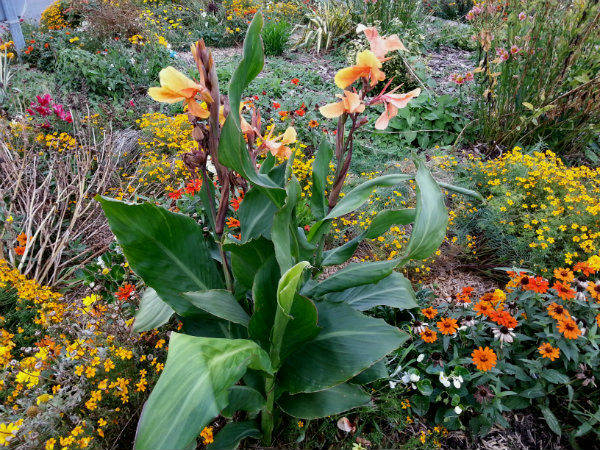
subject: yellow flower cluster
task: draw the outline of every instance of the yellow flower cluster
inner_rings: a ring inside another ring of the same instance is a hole
[[[36,141],[41,144],[50,149],[53,149],[59,152],[68,151],[73,151],[77,149],[78,145],[77,140],[72,136],[65,132],[54,132],[46,134],[41,133],[36,136]]]
[[[42,12],[40,22],[43,27],[49,30],[59,30],[65,28],[67,25],[61,4],[61,0],[56,0]]]
[[[110,424],[124,426],[124,417],[133,413],[144,401],[148,391],[163,368],[164,351],[149,347],[148,343],[163,341],[155,331],[138,336],[127,332],[132,319],[125,320],[128,308],[117,301],[108,304],[95,294],[80,300],[63,298],[60,294],[29,279],[10,267],[5,260],[0,259],[0,292],[14,292],[17,298],[16,309],[29,310],[35,313],[34,323],[38,326],[33,330],[8,330],[0,327],[0,388],[5,408],[19,419],[0,423],[0,446],[12,444],[28,436],[30,447],[51,450],[94,447],[93,441],[104,438],[104,429]],[[39,421],[42,414],[54,415],[46,429],[40,429]],[[79,404],[73,404],[72,394],[76,391],[83,394]],[[58,428],[53,420],[61,420]],[[95,446],[100,448],[105,446],[99,442]],[[5,325],[0,317],[0,326]]]
[[[15,56],[14,52],[8,50],[12,50],[14,47],[14,42],[12,41],[7,41],[3,43],[0,43],[0,57],[1,57],[6,54],[6,58],[11,59]]]

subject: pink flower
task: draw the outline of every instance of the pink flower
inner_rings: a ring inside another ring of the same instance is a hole
[[[518,46],[514,45],[512,45],[510,49],[510,53],[512,54],[516,54],[520,52],[520,48]]]
[[[385,108],[384,111],[375,123],[375,128],[379,130],[383,130],[387,128],[390,120],[398,114],[398,110],[407,106],[410,100],[420,95],[421,89],[418,88],[409,92],[400,94],[395,94],[392,92],[385,94],[381,94],[373,100],[371,104],[383,103]]]
[[[524,20],[527,18],[527,14],[526,16],[525,12],[520,12],[518,16],[519,20],[523,21]]]

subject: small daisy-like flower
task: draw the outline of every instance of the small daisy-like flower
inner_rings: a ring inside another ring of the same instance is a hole
[[[545,342],[547,343],[544,343],[538,347],[538,351],[541,355],[542,357],[547,358],[553,361],[559,357],[560,353],[560,352],[559,348],[556,348],[552,346],[549,342]]]
[[[564,268],[554,269],[554,275],[556,279],[562,282],[569,283],[573,281],[574,281],[574,273],[569,269]]]
[[[600,301],[600,282],[598,282],[594,283],[590,282],[587,287],[587,289],[590,294],[595,300]]]
[[[478,370],[483,371],[489,371],[496,365],[497,361],[497,356],[493,350],[486,346],[485,348],[480,347],[476,349],[472,352],[472,359]]]
[[[502,343],[512,343],[514,339],[515,335],[512,328],[509,328],[505,326],[503,326],[499,328],[493,328],[492,330],[494,337]]]
[[[557,291],[557,295],[564,300],[569,300],[574,298],[575,296],[575,291],[571,288],[569,284],[562,283],[558,281],[554,283],[553,288]]]
[[[570,316],[569,312],[563,306],[553,302],[547,308],[548,314],[553,318],[557,320],[566,319],[564,318],[569,318]]]
[[[428,343],[432,343],[436,341],[437,339],[437,333],[434,331],[428,328],[426,328],[420,335],[422,340]]]
[[[456,319],[448,318],[443,318],[443,319],[437,322],[437,326],[441,333],[445,335],[451,335],[455,333],[458,327],[457,321]]]
[[[428,307],[426,308],[421,310],[422,314],[429,319],[433,319],[438,313],[438,310],[432,307]]]
[[[558,321],[558,330],[568,339],[577,339],[581,335],[581,331],[578,327],[574,320],[570,318],[563,318]]]

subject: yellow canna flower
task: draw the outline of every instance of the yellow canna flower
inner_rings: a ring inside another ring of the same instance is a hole
[[[360,78],[365,78],[369,79],[372,86],[385,79],[385,73],[381,71],[382,63],[373,52],[368,50],[357,53],[356,61],[356,65],[339,70],[335,76],[335,83],[339,88],[344,89]]]
[[[365,105],[358,94],[354,92],[344,90],[343,95],[337,94],[341,101],[324,105],[319,110],[324,117],[329,118],[333,118],[341,116],[344,113],[361,113],[365,110]]]
[[[201,95],[204,101],[208,102],[212,102],[213,100],[207,88],[190,79],[173,67],[170,66],[160,71],[159,76],[161,87],[151,87],[147,93],[156,101],[166,103],[176,103],[183,101],[188,107],[188,112],[193,115],[200,118],[209,118],[209,112],[198,103],[195,98],[197,94]]]

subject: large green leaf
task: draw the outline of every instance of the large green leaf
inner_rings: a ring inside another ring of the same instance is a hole
[[[173,332],[170,339],[168,355],[165,368],[144,407],[138,426],[134,448],[138,450],[154,450],[185,449],[198,435],[203,428],[228,405],[228,390],[245,374],[247,367],[272,373],[268,355],[253,341],[238,339],[233,340],[227,339],[194,337]]]
[[[255,275],[264,262],[274,254],[273,243],[262,237],[243,243],[228,242],[222,247],[231,253],[231,261],[232,271],[236,279],[245,289],[251,289],[254,282]]]
[[[408,180],[412,179],[412,175],[398,174],[386,175],[364,182],[347,193],[327,215],[324,219],[329,219],[345,215],[357,209],[366,202],[375,189],[382,187],[392,187]]]
[[[229,388],[228,403],[226,409],[225,407],[221,413],[224,417],[232,418],[236,411],[245,411],[254,414],[258,413],[265,406],[265,400],[262,394],[258,391],[248,386],[236,385]]]
[[[291,416],[304,419],[314,419],[338,414],[360,406],[366,406],[371,404],[371,397],[359,386],[344,383],[321,391],[310,393],[302,393],[293,395],[285,394],[277,402],[281,409]]]
[[[317,392],[341,384],[368,368],[404,343],[408,337],[396,328],[389,325],[382,320],[366,316],[344,304],[334,304],[325,301],[317,303],[319,318],[318,324],[322,329],[314,339],[305,343],[285,359],[278,374],[280,391],[293,394],[303,392]]]
[[[222,429],[218,433],[213,443],[207,446],[207,450],[232,450],[237,448],[242,440],[248,437],[260,438],[261,434],[260,430],[258,430],[255,423],[250,421],[244,422],[233,422],[229,423]]]
[[[239,173],[254,184],[263,187],[264,191],[277,205],[281,205],[285,196],[285,191],[274,181],[265,174],[257,172],[256,168],[249,154],[241,129],[239,111],[242,94],[249,84],[262,70],[264,63],[264,57],[261,33],[263,22],[262,14],[258,12],[254,17],[248,29],[244,43],[244,50],[242,60],[233,74],[229,87],[229,100],[231,113],[227,117],[221,131],[218,150],[219,162]]]
[[[360,311],[364,311],[374,307],[383,305],[401,309],[409,309],[418,307],[416,296],[409,281],[401,274],[397,272],[393,272],[375,284],[368,284],[352,288],[339,292],[334,292],[326,295],[326,299],[335,302],[343,302]]]
[[[311,265],[307,261],[302,261],[284,273],[279,281],[277,291],[277,308],[274,321],[272,334],[271,361],[276,369],[279,365],[284,348],[284,340],[288,325],[294,318],[292,314],[294,304],[297,299],[303,302],[306,306],[302,307],[299,311],[308,313],[309,307],[303,300],[309,300],[297,295],[297,289],[303,273],[304,269]],[[316,314],[310,314],[314,319],[314,327],[316,330]],[[302,328],[308,329],[309,325],[302,322]]]
[[[168,322],[171,317],[174,313],[173,309],[158,296],[153,288],[147,288],[143,293],[139,308],[134,321],[133,330],[139,332],[147,331],[159,327]]]
[[[223,288],[223,282],[216,263],[212,258],[201,227],[191,218],[181,214],[174,213],[148,203],[136,205],[101,197],[97,197],[106,215],[112,231],[115,235],[133,271],[143,279],[147,286],[153,288],[161,299],[180,315],[198,314],[199,310],[189,303],[181,294],[185,292]]]
[[[328,204],[326,195],[327,187],[327,176],[329,172],[329,165],[333,155],[333,150],[331,144],[325,138],[319,146],[314,159],[312,167],[312,185],[310,202],[313,215],[318,219],[322,219],[326,215]]]
[[[443,195],[440,188],[429,172],[424,163],[420,161],[417,164],[416,184],[417,186],[417,200],[415,221],[406,252],[406,259],[410,258],[420,260],[425,259],[432,255],[438,248],[441,244],[445,236],[448,217]]]
[[[292,219],[296,205],[297,205],[300,193],[300,186],[298,181],[293,175],[286,188],[287,197],[284,206],[277,211],[274,216],[271,232],[271,236],[275,250],[276,257],[282,272],[287,271],[295,262],[294,253],[298,253],[292,251],[292,242],[296,232]]]
[[[273,254],[260,268],[257,272],[253,284],[252,291],[254,302],[254,312],[250,319],[249,328],[249,333],[252,338],[257,341],[267,350],[270,346],[270,334],[272,329],[277,307],[277,287],[280,277],[279,267]]]
[[[273,221],[273,217],[278,208],[275,205],[263,191],[257,188],[253,188],[246,193],[238,211],[238,215],[241,226],[241,237],[243,242],[262,236],[269,239],[271,235],[271,229]]]
[[[184,296],[189,302],[198,308],[208,313],[225,320],[243,325],[247,327],[250,319],[248,315],[228,290],[209,290],[195,292],[185,293]]]
[[[373,365],[350,380],[351,383],[356,384],[364,385],[380,379],[388,378],[389,376],[386,363],[386,358],[384,358]]]
[[[342,291],[354,287],[376,282],[386,277],[391,274],[394,268],[399,262],[398,260],[388,260],[369,263],[354,263],[337,272],[328,278],[313,286],[306,292],[301,293],[310,297],[318,297],[331,292]]]

